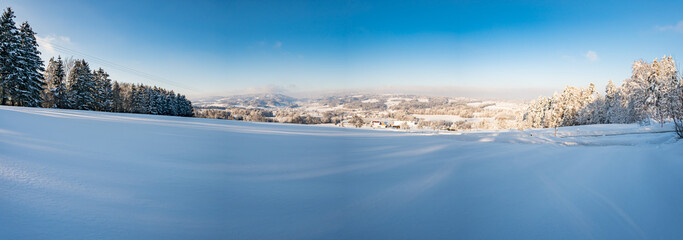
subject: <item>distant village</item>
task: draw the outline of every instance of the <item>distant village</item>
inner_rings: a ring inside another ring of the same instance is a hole
[[[195,116],[209,118],[249,121],[290,123],[307,124],[330,124],[341,127],[360,127],[380,129],[427,129],[455,131],[460,130],[506,128],[514,128],[518,117],[525,103],[521,102],[501,101],[485,101],[473,99],[403,95],[375,94],[340,96],[310,99],[298,99],[279,94],[262,94],[237,96],[199,100],[195,105]]]

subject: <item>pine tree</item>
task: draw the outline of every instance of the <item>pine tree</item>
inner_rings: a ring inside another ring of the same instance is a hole
[[[190,101],[186,99],[187,98],[183,95],[177,94],[177,101],[179,105],[178,106],[178,112],[177,116],[184,116],[188,117],[193,116],[193,109]]]
[[[11,8],[7,8],[6,10],[0,18],[0,104],[7,105],[7,104],[12,105],[13,100],[11,99],[16,95],[18,91],[16,87],[21,78],[21,70],[19,64],[20,58],[21,58],[19,50],[21,45],[19,34],[14,21],[15,16]]]
[[[137,86],[135,84],[131,84],[128,101],[129,101],[129,106],[126,112],[136,113],[140,113],[140,101],[141,103],[140,95],[141,95],[139,91]]]
[[[51,69],[48,65],[48,70],[46,70],[45,77],[46,84],[48,85],[48,89],[52,98],[52,102],[49,107],[64,108],[68,108],[69,104],[68,103],[68,89],[66,85],[66,74],[63,65],[63,61],[59,55],[58,58],[54,63],[54,65]]]
[[[141,89],[140,94],[141,92],[140,99],[140,113],[147,114],[151,113],[151,107],[152,103],[151,102],[152,98],[151,94],[152,95],[150,87],[141,84],[139,88]]]
[[[100,68],[92,73],[95,81],[94,101],[95,110],[100,111],[112,111],[112,90],[111,79],[109,79],[109,75],[101,68]]]
[[[123,100],[122,90],[119,83],[115,81],[112,87],[112,92],[111,96],[112,102],[112,111],[117,112],[122,112],[124,111],[123,104],[124,98]]]
[[[24,22],[21,26],[19,31],[20,41],[19,55],[21,56],[19,63],[21,71],[20,74],[20,80],[16,86],[17,90],[16,100],[16,104],[22,106],[28,106],[33,107],[40,106],[42,100],[41,93],[44,85],[42,71],[46,71],[43,67],[43,62],[39,55],[38,46],[33,30],[27,22]]]
[[[152,91],[150,113],[155,115],[164,114],[164,108],[165,102],[163,98],[162,91],[157,87],[155,85]]]
[[[84,110],[93,110],[94,108],[95,82],[89,67],[88,63],[83,60],[76,61],[74,66],[71,70],[69,76],[70,108]]]
[[[180,110],[180,105],[179,105],[177,97],[173,90],[168,93],[167,99],[168,99],[166,104],[168,104],[169,108],[169,115],[174,116],[179,116]]]
[[[162,88],[158,88],[157,91],[158,91],[156,100],[159,107],[158,112],[162,115],[170,115],[170,109],[168,92]]]

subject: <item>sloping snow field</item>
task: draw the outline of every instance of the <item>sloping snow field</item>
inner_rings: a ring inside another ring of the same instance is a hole
[[[0,106],[0,239],[530,239],[683,239],[683,140],[677,141],[670,125],[640,127],[636,125],[586,126],[560,129],[560,137],[553,137],[553,130],[471,132],[462,134],[427,134],[219,120]]]

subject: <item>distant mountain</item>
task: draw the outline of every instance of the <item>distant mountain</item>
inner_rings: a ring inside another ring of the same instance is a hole
[[[242,107],[265,108],[288,107],[293,107],[297,105],[298,99],[286,95],[275,93],[266,93],[262,94],[254,94],[238,95],[223,97],[209,97],[196,100],[194,105],[201,107]]]

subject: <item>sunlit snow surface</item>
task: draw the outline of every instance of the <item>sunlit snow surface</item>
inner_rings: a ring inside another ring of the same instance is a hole
[[[462,134],[411,133],[391,131],[347,129],[332,127],[240,122],[234,121],[14,107],[2,106],[0,110],[0,239],[530,239],[683,239],[683,140],[677,141],[669,126],[605,125],[563,128],[555,138],[552,130],[470,132]]]

